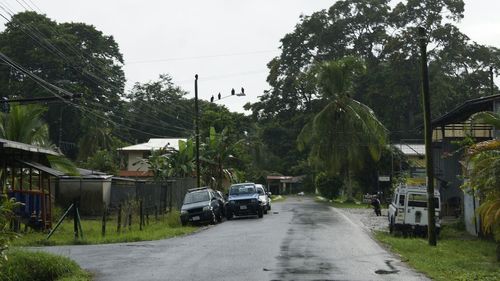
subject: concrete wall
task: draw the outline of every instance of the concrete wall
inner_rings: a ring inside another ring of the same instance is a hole
[[[474,196],[467,190],[464,194],[464,221],[467,232],[468,232],[473,235],[478,235],[478,233],[480,226],[480,220],[478,216],[476,218],[476,215],[475,210],[479,207],[480,203],[478,198]]]
[[[127,151],[128,157],[127,171],[148,171],[149,169],[149,165],[140,161],[143,159],[143,152],[141,151]]]

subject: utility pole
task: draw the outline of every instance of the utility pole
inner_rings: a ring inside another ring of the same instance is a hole
[[[197,183],[197,187],[201,187],[200,174],[200,170],[199,149],[199,119],[198,98],[198,74],[196,74],[195,77],[195,132],[196,152],[196,165]]]
[[[494,93],[494,83],[493,74],[494,76],[493,70],[493,66],[490,66],[489,68],[490,84],[490,89],[491,93],[489,94],[493,95]]]
[[[418,32],[420,44],[421,58],[421,62],[422,90],[422,95],[424,118],[425,144],[426,162],[427,183],[428,207],[428,242],[430,246],[436,246],[437,244],[435,222],[434,189],[434,172],[432,152],[432,130],[430,108],[430,96],[428,71],[427,60],[427,54],[426,50],[427,46],[426,28],[418,27]]]

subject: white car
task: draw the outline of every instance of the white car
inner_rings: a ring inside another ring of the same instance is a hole
[[[413,186],[401,185],[396,188],[392,201],[389,206],[388,214],[389,226],[389,230],[392,234],[395,231],[401,231],[405,233],[411,232],[416,233],[427,233],[428,220],[427,199],[428,198],[427,193],[426,186]],[[440,209],[440,196],[439,191],[434,191],[434,200],[436,223],[436,232],[439,233],[440,227],[440,221],[439,217]]]
[[[264,214],[267,214],[268,210],[271,210],[271,203],[270,192],[266,192],[265,187],[261,184],[255,184],[257,191],[259,194],[259,199],[264,207]]]

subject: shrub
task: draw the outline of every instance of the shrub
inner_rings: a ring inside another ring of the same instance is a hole
[[[342,180],[338,177],[333,177],[329,176],[325,173],[319,173],[316,178],[315,183],[316,187],[321,195],[326,198],[328,199],[332,199],[336,198],[339,194],[339,193],[343,186],[343,184]]]
[[[166,216],[166,222],[169,227],[180,227],[181,225],[180,216],[180,212],[176,210],[171,210],[173,211],[168,212]]]
[[[9,199],[6,195],[0,196],[0,268],[4,260],[7,260],[7,255],[6,253],[11,240],[15,238],[18,235],[10,230],[10,222],[14,214],[13,212],[14,208],[20,203],[16,203],[14,199]]]
[[[89,274],[85,272],[79,267],[77,263],[68,258],[47,253],[41,252],[31,252],[18,250],[12,251],[9,251],[9,259],[0,272],[0,281],[40,281],[59,280],[64,277],[71,278],[71,280],[90,280]]]

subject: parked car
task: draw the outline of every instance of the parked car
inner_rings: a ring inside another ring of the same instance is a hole
[[[267,214],[269,209],[270,211],[271,209],[271,202],[270,193],[268,192],[266,192],[266,190],[264,186],[260,184],[255,184],[256,188],[259,195],[259,201],[260,199],[262,206],[263,204],[263,210],[264,214]]]
[[[185,196],[181,210],[180,220],[182,225],[186,225],[188,223],[195,223],[208,222],[212,224],[222,221],[223,211],[222,212],[223,206],[217,196],[215,191],[207,187],[190,189]]]
[[[230,219],[234,216],[243,216],[256,215],[260,218],[263,218],[264,206],[259,199],[259,195],[257,191],[256,187],[254,183],[243,183],[241,184],[234,184],[230,186],[229,190],[227,210],[227,218]]]
[[[215,195],[218,201],[219,201],[219,205],[221,206],[221,212],[223,217],[227,216],[226,215],[227,203],[228,203],[225,197],[222,193],[221,191],[215,191]]]
[[[405,233],[409,232],[420,233],[427,233],[428,220],[427,199],[427,191],[425,186],[413,186],[401,185],[396,188],[392,201],[389,206],[388,215],[389,225],[389,229],[392,234],[395,231],[401,231]],[[440,196],[439,191],[436,190],[434,194],[434,200],[436,223],[436,230],[439,234],[440,226],[440,221],[439,217],[440,209]]]

